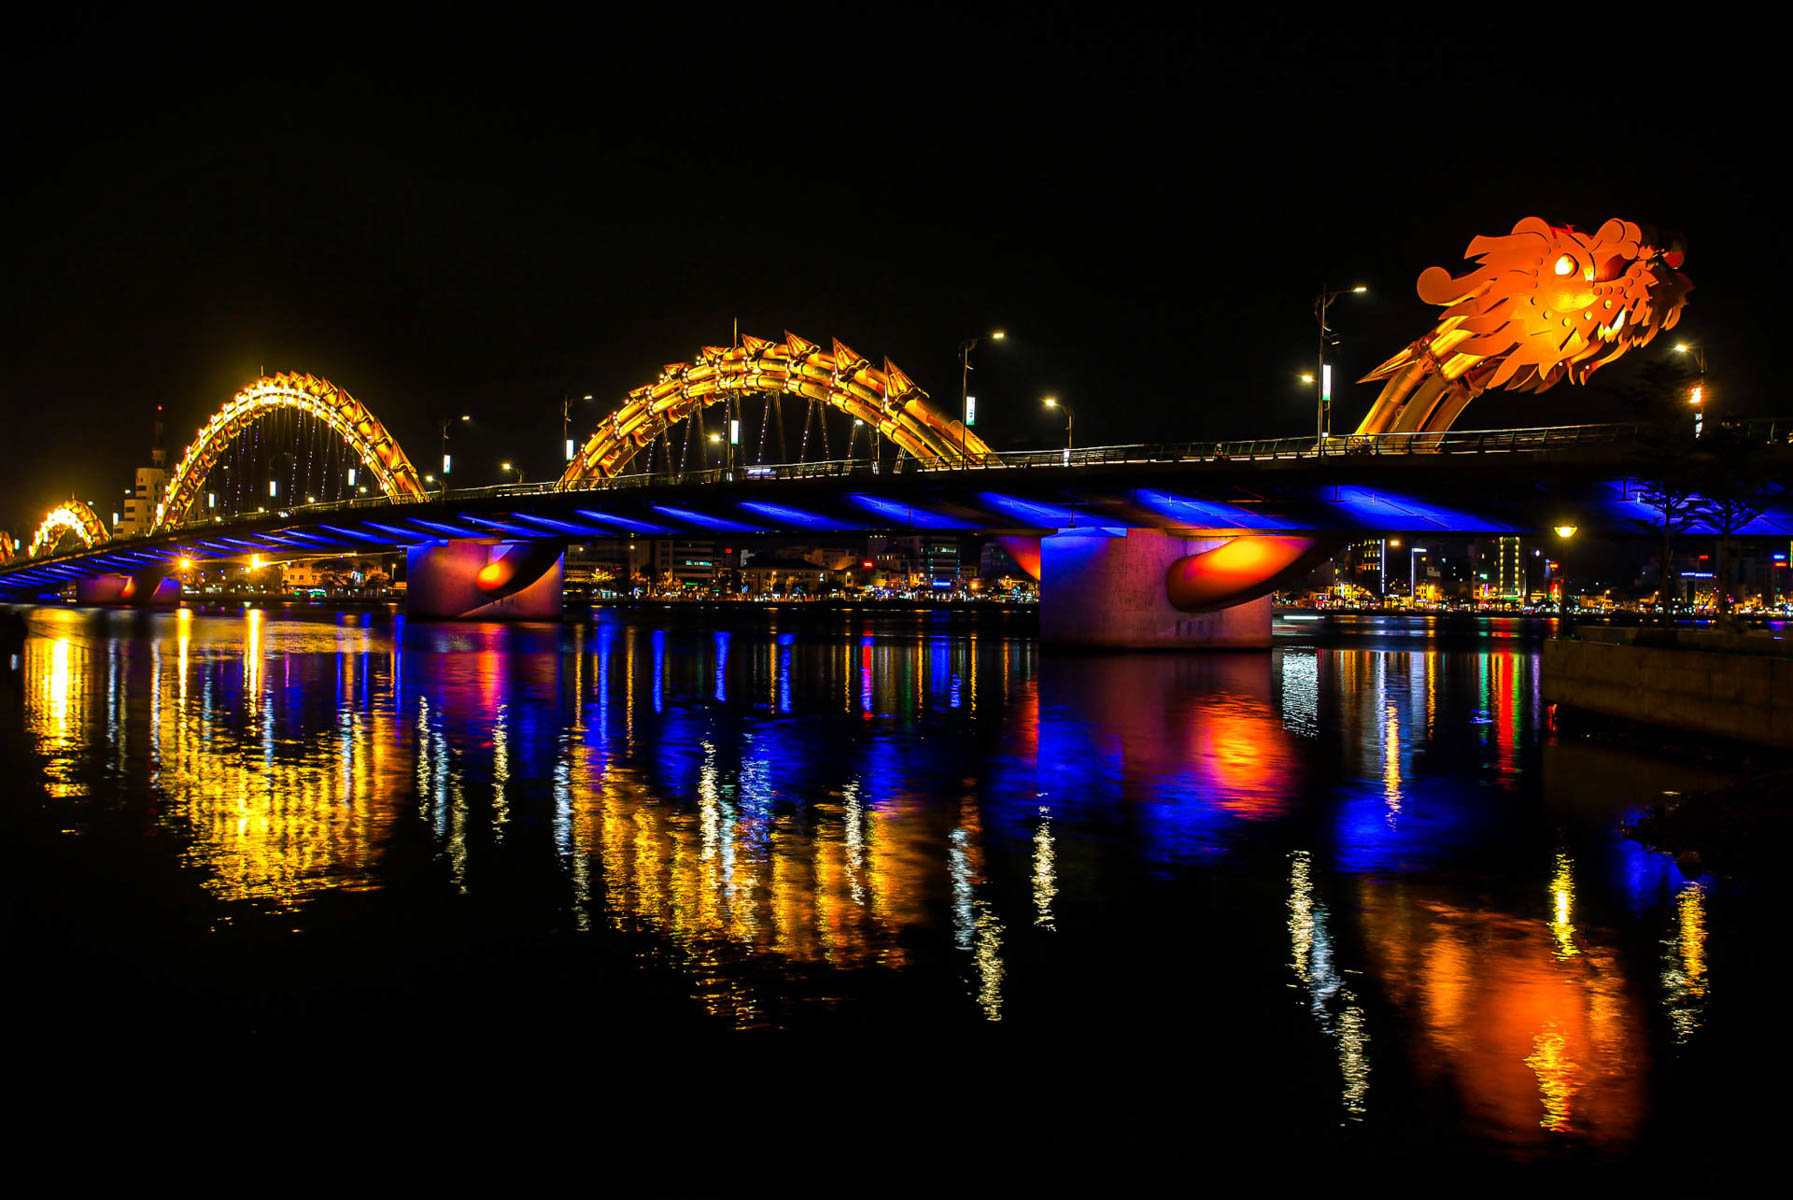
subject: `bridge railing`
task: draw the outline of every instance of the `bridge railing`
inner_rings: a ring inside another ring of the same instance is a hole
[[[460,500],[533,496],[560,491],[603,492],[661,486],[702,485],[773,480],[887,476],[893,474],[978,472],[1193,462],[1255,462],[1425,454],[1530,452],[1622,443],[1639,435],[1641,426],[1607,424],[1509,429],[1341,436],[1133,444],[1065,449],[993,452],[978,464],[928,465],[913,459],[843,459],[790,464],[761,464],[638,473],[590,479],[564,488],[556,481],[452,489],[446,497]],[[308,516],[441,500],[446,495],[439,490],[400,501],[377,495],[293,506],[278,511],[282,517],[299,511]],[[1793,441],[1793,419],[1734,422],[1749,437],[1769,441]],[[200,532],[225,520],[201,517],[172,528],[180,532]]]

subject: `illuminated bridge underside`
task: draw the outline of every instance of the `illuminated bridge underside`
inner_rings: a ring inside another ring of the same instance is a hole
[[[782,394],[822,402],[851,415],[922,462],[933,465],[984,462],[989,448],[959,423],[929,409],[926,393],[886,358],[883,371],[836,339],[831,354],[789,332],[782,343],[744,336],[739,347],[704,347],[696,361],[665,366],[657,382],[631,390],[622,406],[602,422],[562,475],[563,486],[620,474],[632,458],[668,428],[713,403],[757,395]]]
[[[291,510],[168,531],[0,567],[0,596],[31,597],[106,571],[128,574],[184,556],[199,561],[298,558],[442,545],[452,541],[561,543],[622,536],[724,539],[837,532],[944,533],[1032,538],[1069,531],[1096,537],[1122,537],[1129,530],[1154,530],[1217,547],[1224,538],[1344,539],[1382,535],[1507,534],[1553,538],[1552,527],[1567,521],[1581,527],[1577,537],[1642,537],[1653,516],[1622,447],[1604,451],[1406,456],[1400,459],[1305,459],[1280,465],[1227,462],[1120,462],[1086,466],[934,472],[857,471],[851,474],[710,484],[672,484],[577,491],[528,488],[398,505],[379,501]],[[1782,494],[1742,534],[1793,537],[1793,497]],[[1793,445],[1764,448],[1781,470],[1793,470]],[[1158,567],[1160,594],[1169,599],[1168,562]],[[1697,524],[1686,536],[1710,536],[1711,529]]]
[[[394,438],[366,407],[329,381],[306,374],[286,373],[260,379],[239,393],[202,427],[171,476],[166,500],[158,511],[157,528],[171,528],[187,520],[205,493],[208,476],[230,442],[260,418],[279,408],[294,408],[324,423],[359,454],[387,499],[398,501],[423,499],[424,491],[416,472]]]

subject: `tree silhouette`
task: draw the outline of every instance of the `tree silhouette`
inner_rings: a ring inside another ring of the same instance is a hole
[[[1688,403],[1692,388],[1699,379],[1699,373],[1684,355],[1672,355],[1651,361],[1641,368],[1622,395],[1625,408],[1634,420],[1663,421],[1691,428],[1691,410]]]
[[[1633,444],[1631,456],[1636,482],[1642,485],[1637,500],[1657,512],[1655,519],[1634,518],[1634,525],[1660,535],[1658,609],[1664,623],[1672,621],[1669,605],[1677,581],[1674,570],[1674,539],[1696,522],[1700,476],[1691,453],[1694,443],[1690,428],[1667,419],[1657,419],[1641,431]]]
[[[1673,562],[1673,544],[1675,537],[1685,532],[1698,518],[1696,507],[1698,500],[1688,482],[1666,474],[1645,482],[1638,498],[1641,503],[1657,511],[1656,520],[1637,519],[1637,525],[1660,533],[1658,610],[1666,614],[1669,599],[1677,590]]]
[[[1698,497],[1693,506],[1698,519],[1712,527],[1719,538],[1715,585],[1720,627],[1732,627],[1730,561],[1736,535],[1764,512],[1770,483],[1764,446],[1746,439],[1737,431],[1721,425],[1702,440],[1702,451],[1695,463],[1698,479]]]

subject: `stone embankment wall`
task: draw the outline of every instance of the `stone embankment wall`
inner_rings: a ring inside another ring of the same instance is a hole
[[[1543,694],[1546,701],[1641,723],[1793,749],[1793,655],[1777,652],[1784,644],[1753,646],[1762,638],[1682,637],[1675,646],[1634,645],[1589,631],[1594,637],[1549,640],[1543,647]]]

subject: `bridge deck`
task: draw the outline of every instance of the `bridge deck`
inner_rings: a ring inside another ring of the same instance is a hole
[[[143,571],[178,560],[319,557],[461,539],[576,540],[616,536],[731,536],[869,532],[1016,533],[1099,527],[1145,527],[1213,533],[1296,531],[1344,535],[1480,533],[1540,534],[1566,521],[1598,534],[1643,536],[1656,515],[1638,499],[1652,443],[1638,426],[1583,426],[1429,434],[1126,446],[992,455],[986,466],[933,469],[870,459],[623,476],[566,491],[551,483],[468,489],[400,504],[381,496],[204,521],[0,567],[0,595],[30,595],[99,573]],[[1781,467],[1793,472],[1793,420],[1744,426]],[[1793,507],[1777,499],[1745,534],[1793,536]]]

